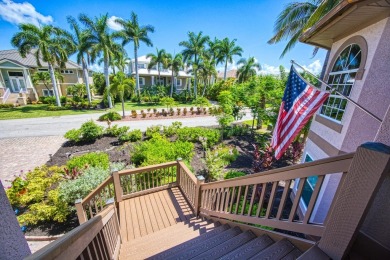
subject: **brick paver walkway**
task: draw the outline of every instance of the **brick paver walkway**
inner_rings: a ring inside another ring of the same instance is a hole
[[[65,140],[62,136],[47,136],[43,137],[32,137],[10,138],[0,139],[0,161],[1,165],[0,170],[0,179],[6,188],[10,184],[4,180],[9,180],[14,178],[14,175],[20,174],[20,170],[26,171],[30,170],[37,166],[44,164],[49,160],[49,154],[54,154],[61,146]]]

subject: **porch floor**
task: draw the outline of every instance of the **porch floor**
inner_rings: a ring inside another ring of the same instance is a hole
[[[161,230],[181,222],[188,222],[194,215],[192,210],[178,187],[173,188],[125,200],[119,203],[119,210],[121,231],[123,242],[130,241]]]

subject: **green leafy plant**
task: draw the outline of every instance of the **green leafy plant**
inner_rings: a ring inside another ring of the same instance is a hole
[[[178,140],[185,141],[194,142],[198,142],[200,137],[206,138],[208,146],[210,147],[218,143],[220,139],[220,134],[219,130],[200,127],[182,127],[184,128],[177,129],[177,132]]]
[[[119,127],[118,125],[114,125],[114,126],[109,127],[105,129],[104,134],[108,136],[118,137],[122,135],[127,133],[129,131],[130,127],[126,126]]]
[[[209,106],[211,105],[208,99],[204,97],[199,97],[195,99],[192,103],[192,104],[201,108],[203,108],[205,106]]]
[[[245,172],[235,171],[230,171],[226,173],[225,172],[224,179],[229,179],[241,177],[246,175],[246,173]]]
[[[101,121],[108,121],[106,120],[115,121],[120,120],[122,119],[121,115],[117,112],[108,112],[108,113],[101,115],[98,120]]]
[[[206,151],[206,156],[205,161],[207,166],[208,174],[208,178],[211,180],[219,180],[223,179],[223,171],[224,167],[228,165],[232,162],[236,160],[238,156],[238,152],[237,149],[229,146],[223,145],[222,144],[212,149],[210,149]]]
[[[164,97],[160,99],[160,103],[165,106],[167,107],[167,109],[171,108],[176,105],[176,103],[174,99],[170,97]]]
[[[184,160],[189,160],[192,155],[194,146],[192,143],[186,142],[181,141],[171,142],[166,138],[158,134],[154,134],[150,140],[140,143],[136,146],[132,155],[132,159],[133,163],[137,166],[143,166],[157,164],[176,160],[177,158],[181,158]]]
[[[109,158],[108,154],[101,152],[91,152],[93,153],[89,153],[71,158],[66,164],[66,170],[69,175],[74,169],[77,171],[81,171],[87,168],[92,167],[99,167],[104,169],[108,169],[109,167]]]
[[[131,141],[129,142],[134,142],[142,140],[142,132],[138,129],[136,129],[129,132],[125,133],[124,133],[119,136],[119,141],[123,143],[126,142]]]
[[[64,137],[69,140],[75,142],[79,142],[83,141],[86,142],[90,142],[94,141],[99,138],[103,135],[103,127],[98,125],[91,120],[84,123],[83,123],[80,129],[72,129],[65,133]]]
[[[145,132],[145,136],[148,138],[150,138],[155,134],[160,134],[161,128],[161,126],[151,126],[147,128]]]
[[[181,122],[176,121],[171,123],[173,124],[170,126],[163,126],[163,133],[166,137],[170,137],[175,135],[176,133],[177,135],[177,130],[181,128],[182,124]]]

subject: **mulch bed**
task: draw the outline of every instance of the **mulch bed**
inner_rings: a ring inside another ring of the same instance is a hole
[[[49,222],[39,223],[38,225],[30,226],[28,226],[26,231],[25,234],[27,236],[52,236],[64,234],[79,226],[79,224],[77,216],[75,212],[73,212],[67,219],[66,221],[62,223],[54,222],[55,221]]]
[[[151,113],[149,114],[147,114],[146,117],[142,117],[142,116],[138,114],[137,117],[127,116],[121,120],[119,121],[136,121],[147,120],[173,119],[187,118],[204,117],[208,117],[212,115],[208,114],[202,114],[204,113],[198,114],[194,113],[192,116],[191,113],[187,113],[187,115],[182,114],[180,115],[176,115],[176,114],[172,116],[170,115],[163,116],[163,115],[156,116],[155,114]]]

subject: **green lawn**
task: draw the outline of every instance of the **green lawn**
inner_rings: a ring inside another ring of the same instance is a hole
[[[104,113],[107,111],[101,110],[72,110],[50,111],[46,110],[49,105],[43,104],[38,105],[28,105],[14,108],[10,109],[6,108],[0,108],[0,120],[14,119],[29,118],[48,117],[52,117],[68,115],[74,115],[90,113]],[[165,108],[161,104],[141,103],[141,104],[129,102],[125,102],[125,110],[129,113],[128,111],[133,110],[137,110],[151,108]],[[117,111],[121,113],[122,109],[121,103],[116,103],[113,110]],[[190,102],[186,104],[182,103],[179,103],[175,107],[191,106]]]

